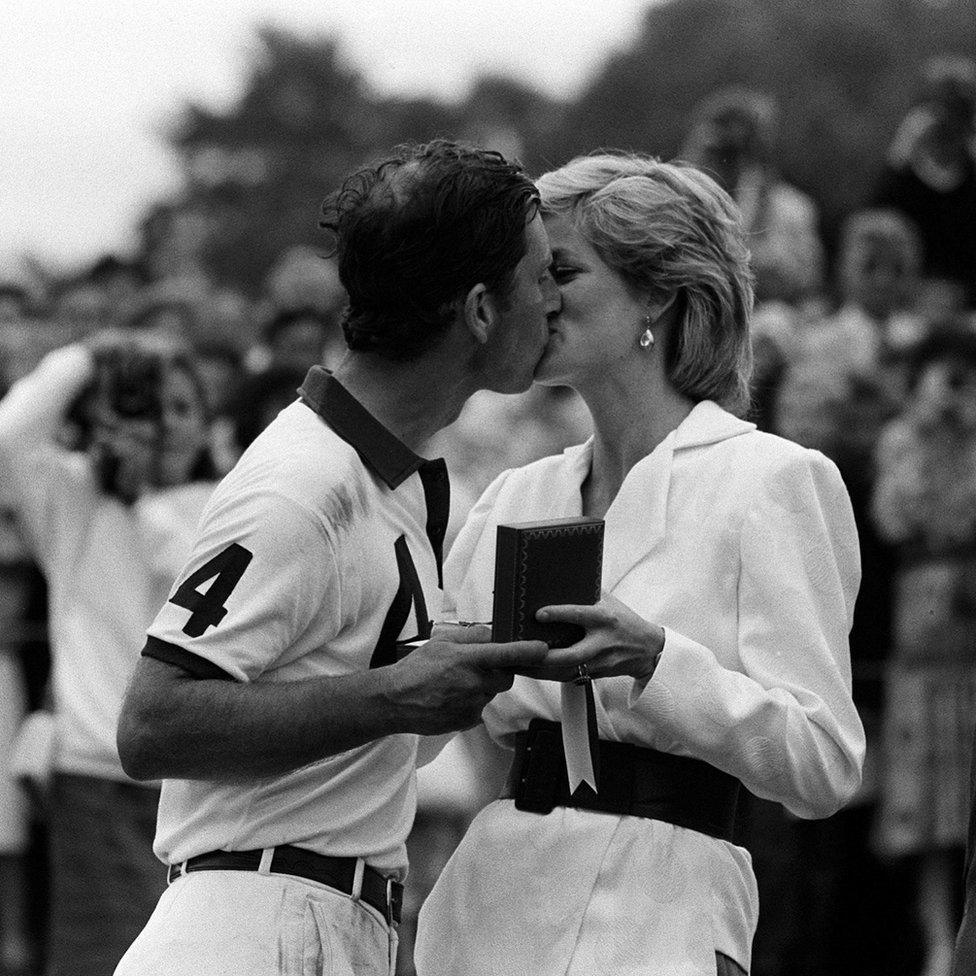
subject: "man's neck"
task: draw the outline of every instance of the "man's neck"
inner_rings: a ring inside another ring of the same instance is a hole
[[[334,371],[335,378],[382,424],[412,450],[416,450],[438,431],[456,419],[468,398],[478,388],[459,363],[441,362],[437,355],[431,355],[409,362],[391,362],[373,354],[349,353]]]

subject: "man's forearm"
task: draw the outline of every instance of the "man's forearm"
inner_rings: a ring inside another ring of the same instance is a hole
[[[481,711],[493,696],[511,687],[515,670],[544,665],[549,649],[540,641],[483,644],[488,628],[462,629],[455,641],[433,639],[395,665],[343,675],[277,683],[194,678],[176,666],[142,656],[124,703],[117,737],[123,768],[135,779],[250,779],[275,776],[394,733],[433,735],[469,728],[480,721]]]
[[[406,718],[397,707],[394,692],[395,676],[387,669],[283,683],[244,683],[194,678],[152,658],[143,658],[126,699],[119,725],[118,746],[124,769],[136,779],[250,779],[278,775],[398,731],[408,731]]]

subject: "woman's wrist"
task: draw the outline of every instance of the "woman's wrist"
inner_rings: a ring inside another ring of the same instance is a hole
[[[648,637],[642,644],[643,653],[635,659],[632,675],[638,681],[646,685],[653,675],[664,647],[665,635],[663,627],[655,624],[648,624]]]

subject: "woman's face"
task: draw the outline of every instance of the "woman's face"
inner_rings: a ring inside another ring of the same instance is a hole
[[[549,341],[535,374],[536,381],[548,385],[566,385],[578,389],[589,381],[601,381],[618,363],[639,354],[638,339],[645,326],[646,303],[618,273],[609,267],[579,232],[567,216],[546,216],[544,220],[553,256],[552,275],[560,291],[562,301],[560,313],[549,323]]]
[[[161,486],[171,486],[186,482],[206,442],[207,432],[205,409],[196,385],[186,371],[177,367],[166,370],[161,389],[161,428],[160,451],[158,458],[158,475]]]

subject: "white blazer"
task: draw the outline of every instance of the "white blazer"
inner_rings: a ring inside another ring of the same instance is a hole
[[[859,786],[865,735],[852,701],[848,635],[860,573],[857,538],[849,500],[835,466],[820,454],[767,434],[704,401],[647,457],[632,468],[606,516],[603,588],[666,631],[665,645],[655,675],[642,687],[631,677],[604,678],[594,681],[601,737],[697,757],[739,778],[754,794],[779,801],[802,817],[826,816],[836,810]],[[484,976],[666,973],[683,976],[714,974],[719,951],[748,971],[758,916],[758,895],[749,853],[732,843],[661,821],[558,807],[546,816],[515,810],[512,800],[498,800],[479,812],[420,912],[415,959],[421,976]],[[591,466],[591,442],[498,477],[472,511],[446,562],[446,589],[460,619],[490,620],[496,524],[581,514],[580,487]],[[504,745],[535,716],[560,720],[558,684],[517,678],[511,691],[496,697],[483,712],[488,729]]]
[[[825,817],[835,812],[859,787],[865,746],[864,730],[852,700],[848,637],[860,575],[858,540],[849,498],[835,465],[820,453],[758,430],[709,401],[698,403],[681,425],[630,471],[606,515],[603,588],[666,631],[664,650],[652,679],[642,687],[631,678],[606,678],[595,681],[600,736],[702,759],[736,777],[755,795],[778,801],[799,817]],[[581,485],[591,466],[592,440],[519,469],[503,472],[482,495],[453,546],[445,568],[447,612],[469,620],[490,620],[496,525],[581,514]],[[483,715],[493,738],[507,745],[533,716],[560,720],[558,684],[518,677],[512,690],[495,698]]]

